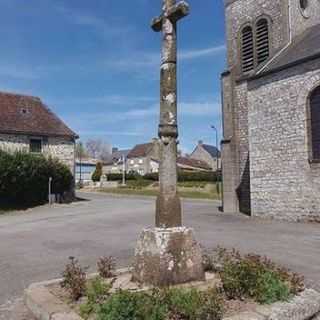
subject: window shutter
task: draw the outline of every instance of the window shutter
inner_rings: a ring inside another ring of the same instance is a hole
[[[320,87],[319,87],[315,89],[310,98],[311,129],[312,149],[312,156],[314,160],[320,160]]]
[[[265,19],[261,19],[257,22],[256,27],[256,41],[257,59],[257,63],[258,65],[262,63],[269,58],[270,51],[269,48],[269,32],[268,21]]]
[[[242,49],[242,71],[245,73],[250,71],[254,69],[254,47],[253,36],[253,32],[252,28],[248,26],[243,29],[242,32],[241,51]]]

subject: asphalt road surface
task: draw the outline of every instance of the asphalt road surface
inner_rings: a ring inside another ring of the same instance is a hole
[[[101,194],[80,194],[89,201],[83,201],[68,205],[60,205],[39,207],[23,213],[16,213],[0,216],[0,320],[1,315],[15,298],[21,297],[23,290],[31,283],[59,277],[70,255],[77,257],[84,266],[89,266],[90,270],[94,271],[96,262],[99,257],[105,255],[112,255],[117,258],[119,266],[124,266],[128,264],[133,255],[135,244],[139,234],[144,227],[153,225],[154,215],[154,199],[148,198],[120,197]],[[320,288],[320,224],[299,224],[274,221],[263,221],[242,216],[220,213],[218,209],[219,203],[212,201],[194,201],[184,200],[184,225],[193,227],[199,240],[204,247],[212,248],[218,245],[230,248],[234,247],[244,252],[254,252],[267,255],[276,261],[297,271],[304,274],[311,285]]]

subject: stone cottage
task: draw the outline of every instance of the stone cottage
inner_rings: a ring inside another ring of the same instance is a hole
[[[157,173],[159,170],[159,160],[158,162],[159,157],[157,143],[155,138],[152,142],[143,144],[138,144],[131,150],[127,156],[127,172],[135,172],[141,175],[152,173]]]
[[[320,0],[224,0],[225,5],[228,70],[222,74],[223,106],[223,132],[222,151],[224,186],[223,209],[228,212],[243,212],[256,216],[292,220],[320,220],[320,18]]]
[[[79,136],[67,127],[39,98],[30,96],[0,92],[0,149],[8,151],[20,150],[35,153],[42,153],[47,156],[51,156],[57,158],[62,162],[68,166],[73,174],[75,173],[75,141]]]
[[[205,144],[204,145],[203,141],[199,141],[198,144],[195,149],[191,154],[190,157],[193,159],[203,161],[208,164],[208,165],[211,169],[212,170],[216,171],[217,169],[221,168],[220,164],[221,155],[219,150],[215,147],[211,145]]]

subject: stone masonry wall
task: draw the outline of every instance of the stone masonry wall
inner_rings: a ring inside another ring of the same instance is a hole
[[[62,162],[68,166],[73,174],[75,173],[75,142],[64,138],[54,137],[49,137],[47,142],[43,141],[43,154],[47,156],[51,155],[52,157],[57,158]],[[29,152],[29,141],[30,137],[26,135],[0,134],[0,149],[7,151],[19,150]]]
[[[320,84],[320,59],[284,71],[255,80],[249,84],[249,129],[250,151],[252,215],[266,217],[297,221],[302,220],[320,220],[320,164],[309,163],[309,151],[307,118],[308,96],[313,89]]]
[[[309,5],[305,12],[302,11],[300,7],[300,0],[290,0],[291,16],[292,35],[294,37],[302,33],[306,29],[315,25],[319,24],[320,10],[320,1],[316,0],[309,0]]]
[[[247,83],[243,82],[235,87],[235,95],[234,102],[237,110],[235,127],[237,139],[238,147],[239,175],[240,179],[239,183],[237,187],[237,192],[239,200],[239,206],[240,212],[250,214],[251,209],[250,200],[250,189],[249,152],[248,127],[248,112]]]
[[[270,17],[272,21],[270,33],[271,37],[271,55],[278,50],[287,44],[289,38],[288,27],[288,0],[237,0],[235,1],[227,1],[225,10],[226,20],[227,48],[228,46],[228,64],[230,69],[234,66],[238,65],[238,61],[240,61],[239,46],[239,33],[241,29],[245,24],[254,22],[258,18],[264,15]]]
[[[223,117],[222,121],[223,125],[223,138],[224,140],[221,147],[222,166],[223,184],[223,212],[239,212],[239,204],[238,197],[236,193],[236,190],[240,180],[239,175],[239,166],[236,137],[234,133],[235,131],[235,123],[234,119],[235,111],[235,106],[233,100],[233,81],[231,73],[227,73],[222,76],[221,82],[222,90],[222,111]]]

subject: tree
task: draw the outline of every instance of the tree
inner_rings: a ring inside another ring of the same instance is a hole
[[[86,149],[89,156],[104,161],[109,159],[111,155],[112,151],[111,150],[111,145],[104,141],[100,139],[91,139],[87,141],[86,145]]]
[[[84,158],[88,157],[87,151],[82,142],[77,142],[76,145],[75,150],[76,158]]]

